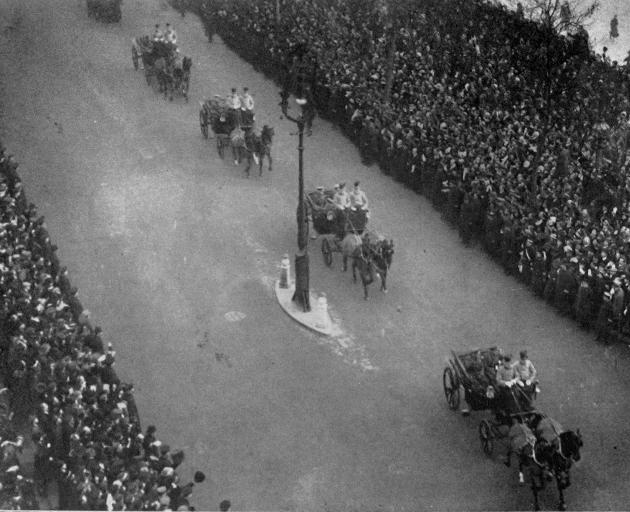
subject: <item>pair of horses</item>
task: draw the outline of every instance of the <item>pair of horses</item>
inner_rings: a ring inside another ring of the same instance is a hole
[[[387,294],[387,274],[393,260],[394,248],[393,240],[379,239],[372,241],[368,235],[361,236],[353,233],[348,233],[343,239],[341,243],[341,251],[343,255],[343,270],[347,271],[348,258],[352,260],[352,270],[353,282],[357,282],[356,272],[358,271],[364,290],[364,299],[368,301],[368,286],[374,282],[379,276],[381,284],[381,290]]]
[[[151,86],[153,77],[157,81],[159,93],[164,93],[165,100],[168,96],[172,102],[174,92],[181,94],[187,101],[192,61],[191,57],[183,57],[179,62],[176,46],[171,43],[163,41],[153,41],[146,35],[133,40],[132,55],[134,66],[137,70],[138,56],[141,56],[147,82]]]
[[[244,159],[247,163],[245,171],[248,178],[250,175],[250,170],[254,161],[259,167],[259,176],[262,176],[263,162],[266,157],[268,161],[268,170],[272,171],[273,160],[271,154],[271,149],[273,141],[274,131],[273,127],[264,124],[259,135],[252,129],[245,130],[239,127],[235,128],[230,135],[230,145],[232,149],[235,165],[240,165]]]
[[[160,57],[155,60],[153,65],[159,88],[159,92],[163,93],[166,100],[167,96],[171,102],[175,93],[179,94],[184,97],[185,101],[188,101],[188,94],[190,79],[190,73],[192,65],[192,59],[189,57],[184,57],[181,61],[181,65],[175,60]]]
[[[566,505],[564,497],[564,490],[570,486],[570,469],[573,463],[581,459],[580,451],[583,445],[583,441],[579,429],[575,432],[570,430],[566,431],[554,420],[542,414],[536,413],[531,420],[526,422],[515,419],[510,431],[511,440],[513,432],[526,433],[528,440],[522,447],[515,448],[511,444],[507,456],[506,465],[510,467],[510,457],[512,453],[516,453],[518,460],[520,481],[524,483],[523,472],[527,473],[534,498],[534,509],[540,511],[539,494],[545,487],[547,482],[555,478],[559,496],[559,510],[566,510]]]
[[[181,67],[176,61],[171,67],[167,67],[158,79],[161,80],[165,98],[167,97],[167,92],[171,94],[169,100],[173,101],[173,93],[175,92],[183,96],[186,102],[188,101],[188,94],[190,79],[190,75],[192,64],[192,58],[184,56],[181,62]]]

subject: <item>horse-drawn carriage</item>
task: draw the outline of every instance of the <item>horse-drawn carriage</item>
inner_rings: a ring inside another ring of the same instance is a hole
[[[237,124],[235,119],[231,114],[228,106],[226,100],[217,95],[212,98],[208,99],[200,103],[199,122],[202,135],[205,139],[209,139],[209,126],[215,135],[218,154],[222,158],[224,158],[225,149],[230,146],[230,133],[236,128]]]
[[[367,230],[368,218],[368,211],[358,208],[339,209],[333,202],[334,192],[330,190],[318,190],[305,193],[305,208],[315,233],[322,238],[321,249],[325,264],[330,267],[333,262],[333,254],[337,252],[343,254],[343,269],[347,271],[347,259],[352,258],[352,264],[353,278],[356,282],[356,270],[358,270],[364,287],[364,297],[368,299],[368,291],[367,286],[372,283],[377,275],[381,278],[381,290],[387,292],[386,281],[387,271],[391,265],[394,251],[393,241],[385,239]]]
[[[535,412],[533,404],[536,394],[534,385],[532,394],[527,392],[517,385],[505,390],[500,390],[496,378],[497,369],[502,362],[503,353],[499,347],[486,348],[463,353],[452,352],[448,364],[443,373],[443,384],[446,400],[451,409],[457,410],[460,403],[460,388],[464,389],[464,400],[473,411],[491,410],[495,416],[491,419],[483,419],[479,426],[479,435],[483,451],[488,455],[492,455],[495,439],[506,437],[501,427],[509,427],[514,417],[527,419],[527,417]]]
[[[122,0],[86,0],[88,17],[94,17],[97,21],[112,22],[119,22],[121,19],[121,6]]]
[[[226,148],[231,147],[236,166],[244,159],[248,161],[245,171],[248,176],[252,161],[259,165],[259,174],[262,174],[263,157],[267,156],[269,163],[269,171],[272,167],[271,148],[274,132],[272,127],[264,125],[260,134],[256,134],[254,116],[253,112],[242,110],[237,113],[230,108],[225,98],[217,95],[200,103],[199,120],[202,135],[205,139],[209,139],[209,128],[213,130],[216,140],[217,151],[220,157],[224,158]]]
[[[188,94],[192,61],[191,57],[180,57],[176,44],[164,41],[154,41],[147,35],[132,39],[132,62],[135,70],[139,70],[141,62],[148,85],[153,86],[157,84],[159,92],[163,92],[166,99],[167,95],[171,101],[175,92],[188,100]]]
[[[497,383],[497,371],[503,360],[503,354],[500,348],[493,347],[461,353],[452,352],[443,374],[443,387],[448,406],[453,410],[457,410],[460,404],[460,388],[464,389],[464,400],[473,411],[491,411],[494,417],[481,419],[478,431],[483,452],[488,456],[492,456],[496,441],[503,441],[508,447],[506,464],[509,468],[512,453],[518,456],[520,482],[524,483],[523,471],[527,470],[534,499],[534,509],[539,511],[539,492],[544,489],[547,481],[555,478],[560,499],[559,510],[565,510],[564,491],[570,484],[569,471],[573,461],[579,461],[582,442],[581,433],[564,429],[554,420],[537,410],[533,405],[536,395],[536,385],[528,392],[517,383],[508,388],[500,389]]]

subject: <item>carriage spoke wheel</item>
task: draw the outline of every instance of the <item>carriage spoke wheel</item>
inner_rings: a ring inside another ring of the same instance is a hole
[[[135,48],[132,48],[132,60],[134,68],[137,71],[139,67],[139,60],[137,52]]]
[[[479,426],[479,435],[483,452],[488,456],[492,455],[494,444],[494,435],[490,423],[486,420],[482,420]]]
[[[203,110],[201,110],[199,114],[199,119],[201,132],[204,138],[207,139],[208,137],[208,125],[206,116]]]
[[[454,376],[451,368],[447,367],[444,371],[443,376],[443,384],[446,400],[451,410],[457,410],[459,406],[460,400],[460,395],[459,384]]]
[[[332,250],[330,246],[330,244],[327,238],[323,238],[321,248],[324,260],[326,266],[330,267],[332,263]]]

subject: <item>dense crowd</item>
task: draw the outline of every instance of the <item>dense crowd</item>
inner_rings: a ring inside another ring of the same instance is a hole
[[[550,33],[518,13],[481,0],[429,0],[410,4],[405,20],[393,21],[376,1],[310,0],[277,2],[271,0],[198,0],[197,7],[210,37],[216,32],[243,57],[283,85],[298,59],[306,74],[318,112],[340,125],[358,146],[365,164],[378,163],[382,171],[431,199],[447,220],[456,225],[465,244],[478,241],[511,272],[565,313],[575,316],[583,326],[597,326],[598,335],[628,330],[628,258],[630,254],[630,192],[628,143],[630,130],[630,58],[621,64],[591,53],[585,30],[562,36]],[[384,97],[388,76],[388,61],[393,61],[391,98]]]
[[[25,440],[15,433],[11,415],[0,412],[0,509],[38,509],[37,494],[45,495],[52,485],[58,485],[59,509],[114,510],[192,510],[189,500],[194,484],[204,481],[204,473],[196,472],[194,482],[183,484],[176,471],[185,458],[181,450],[172,450],[157,438],[154,425],[142,432],[134,401],[132,386],[121,382],[114,371],[115,355],[112,345],[102,340],[100,327],[91,325],[88,311],[83,309],[75,288],[71,286],[66,268],[61,267],[45,225],[35,206],[27,202],[16,170],[18,165],[0,144],[0,347],[0,371],[6,388],[0,395],[9,397],[7,406],[19,416],[31,418],[31,437],[34,447],[33,481],[25,477],[20,457]]]

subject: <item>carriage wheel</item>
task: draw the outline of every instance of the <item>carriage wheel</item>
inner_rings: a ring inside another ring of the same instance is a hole
[[[325,264],[329,267],[332,265],[333,256],[332,255],[332,250],[329,242],[327,238],[323,238],[321,248]]]
[[[490,423],[486,420],[482,420],[479,426],[479,435],[483,452],[488,456],[492,455],[494,444],[494,435]]]
[[[208,139],[208,127],[207,118],[205,113],[204,110],[200,110],[199,117],[200,126],[202,134],[205,139]]]
[[[132,47],[132,60],[134,68],[137,71],[139,67],[139,58],[136,50],[135,47]]]
[[[459,406],[460,402],[460,395],[459,384],[456,379],[451,368],[450,367],[446,367],[443,374],[443,384],[446,400],[451,410],[457,410]]]

